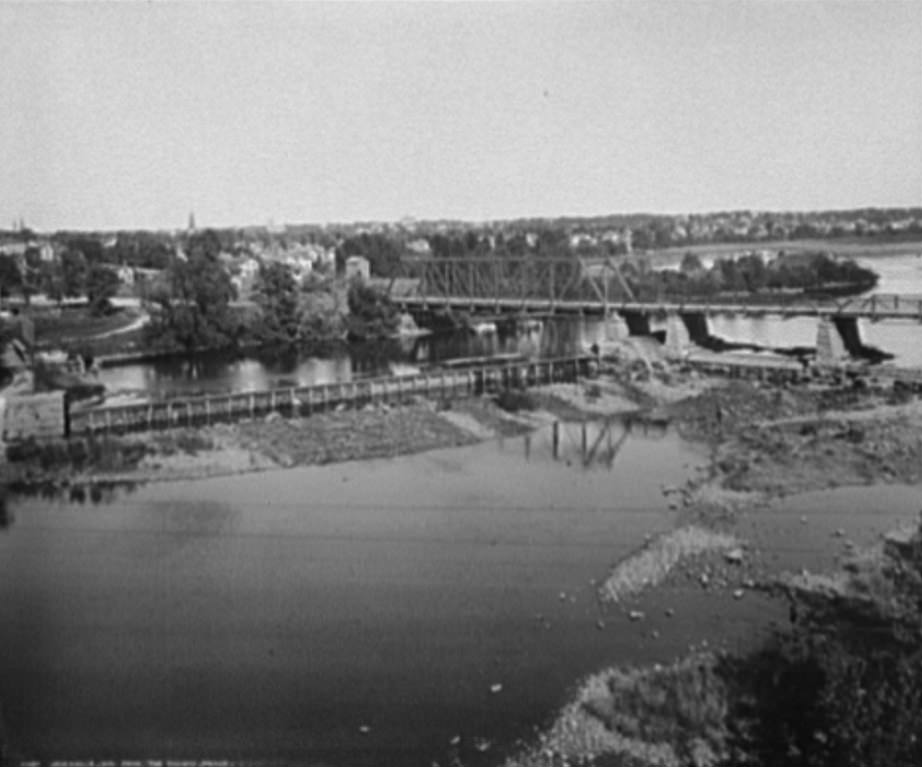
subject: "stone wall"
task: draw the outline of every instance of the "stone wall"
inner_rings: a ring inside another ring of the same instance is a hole
[[[7,397],[2,412],[2,439],[7,442],[13,442],[31,438],[41,439],[46,438],[59,438],[67,435],[67,418],[65,394],[62,390],[44,393],[12,395]]]

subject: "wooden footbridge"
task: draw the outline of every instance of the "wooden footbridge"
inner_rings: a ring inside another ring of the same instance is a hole
[[[539,360],[501,360],[498,364],[485,362],[460,369],[439,370],[404,376],[365,379],[346,382],[212,395],[73,410],[69,412],[69,434],[115,433],[197,426],[255,418],[273,413],[289,416],[301,416],[338,409],[356,409],[371,404],[399,404],[419,397],[446,400],[497,392],[506,388],[535,386],[556,382],[573,381],[588,374],[595,364],[594,357],[582,356]]]

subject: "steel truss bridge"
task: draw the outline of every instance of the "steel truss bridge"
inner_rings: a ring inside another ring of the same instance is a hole
[[[711,299],[663,296],[652,299],[638,299],[632,292],[615,259],[593,259],[534,257],[451,257],[410,259],[404,261],[387,286],[392,299],[407,311],[461,311],[500,314],[606,313],[613,312],[648,314],[668,313],[713,314],[808,316],[853,319],[922,321],[922,295],[876,294],[871,296],[810,298],[800,295],[773,293]]]

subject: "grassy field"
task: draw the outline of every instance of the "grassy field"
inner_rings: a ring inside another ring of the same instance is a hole
[[[92,316],[86,307],[50,309],[37,312],[33,315],[36,343],[39,348],[48,348],[77,345],[89,341],[95,337],[128,326],[138,318],[138,311],[125,309],[104,316]]]

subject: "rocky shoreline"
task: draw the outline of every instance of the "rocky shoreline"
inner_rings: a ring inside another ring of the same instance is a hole
[[[809,491],[851,486],[918,485],[922,482],[922,402],[883,393],[859,392],[847,389],[794,389],[711,381],[690,397],[661,402],[683,437],[709,445],[712,457],[709,471],[681,488],[663,488],[678,501],[678,526],[617,564],[599,589],[600,603],[618,611],[604,619],[623,630],[634,630],[652,640],[669,638],[642,628],[647,620],[646,605],[660,605],[667,594],[699,592],[730,606],[760,596],[779,602],[778,613],[798,600],[833,615],[855,603],[866,614],[882,609],[870,583],[879,587],[890,564],[882,552],[896,547],[893,541],[861,552],[852,545],[840,571],[829,573],[785,573],[769,562],[769,554],[739,537],[740,521],[748,516],[769,515],[780,499]],[[740,733],[732,733],[732,702],[738,682],[745,674],[738,669],[763,661],[759,654],[737,656],[709,649],[706,642],[668,665],[606,669],[587,678],[536,742],[507,758],[506,767],[540,767],[567,764],[623,764],[637,766],[738,765]],[[845,532],[838,529],[829,549],[841,543]],[[922,744],[922,719],[913,736]],[[839,764],[821,759],[808,764]],[[746,764],[775,764],[750,759]],[[884,589],[885,600],[894,592]]]

